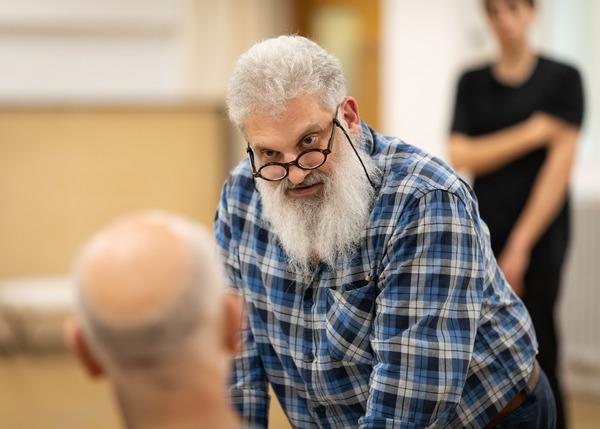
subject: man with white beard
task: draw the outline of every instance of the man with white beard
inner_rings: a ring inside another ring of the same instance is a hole
[[[340,63],[315,43],[299,36],[283,36],[256,44],[239,59],[230,80],[228,102],[230,118],[246,138],[248,158],[233,169],[225,183],[215,222],[216,240],[229,281],[244,295],[248,313],[246,350],[235,361],[229,396],[248,422],[267,427],[270,384],[293,427],[362,428],[411,427],[509,427],[516,422],[531,421],[534,427],[552,427],[555,410],[550,388],[535,359],[537,345],[529,314],[503,277],[491,252],[487,228],[480,219],[472,192],[445,163],[398,139],[380,135],[360,120],[357,101],[347,95]]]

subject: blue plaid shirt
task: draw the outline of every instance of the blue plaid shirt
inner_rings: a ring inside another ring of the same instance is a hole
[[[230,392],[231,400],[249,423],[267,426],[269,402],[268,381],[293,427],[351,428],[482,427],[525,386],[534,363],[537,345],[530,318],[524,306],[506,282],[491,252],[487,228],[480,218],[474,193],[441,161],[395,138],[383,136],[363,124],[362,137],[366,150],[383,171],[383,179],[361,245],[346,265],[331,267],[319,262],[309,284],[298,284],[286,269],[286,254],[261,217],[261,200],[253,185],[249,163],[243,160],[232,172],[225,183],[215,222],[215,235],[228,278],[245,296],[249,318],[246,349],[234,363]]]

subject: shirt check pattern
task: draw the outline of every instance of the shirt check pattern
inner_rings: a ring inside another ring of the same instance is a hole
[[[241,162],[231,173],[224,186],[215,221],[215,236],[229,282],[245,295],[249,320],[244,353],[235,360],[229,397],[249,423],[267,426],[270,383],[290,422],[297,428],[393,428],[440,427],[481,428],[523,388],[533,367],[537,345],[529,314],[506,282],[491,252],[487,228],[479,217],[476,200],[471,191],[445,163],[395,138],[383,136],[363,124],[362,139],[368,152],[385,174],[359,249],[345,265],[332,267],[319,263],[309,284],[298,284],[286,269],[286,254],[261,217],[261,200],[253,185],[248,161]]]

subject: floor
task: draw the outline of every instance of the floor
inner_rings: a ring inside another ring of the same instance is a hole
[[[40,355],[9,355],[0,357],[0,428],[37,429],[115,429],[120,428],[118,415],[113,405],[108,384],[104,381],[93,381],[87,378],[70,355],[62,353]],[[571,429],[596,429],[600,427],[600,397],[585,397],[571,396],[568,401],[571,415]],[[285,429],[289,426],[276,402],[273,403],[270,428]]]

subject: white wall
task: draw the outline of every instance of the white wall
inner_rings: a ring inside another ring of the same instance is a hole
[[[238,57],[254,43],[266,38],[289,32],[291,28],[292,6],[291,0],[186,0],[192,6],[184,26],[186,35],[184,47],[186,51],[186,86],[188,94],[194,98],[201,98],[223,103],[228,80]]]
[[[382,0],[382,92],[382,131],[386,134],[398,136],[407,142],[420,147],[439,156],[445,156],[444,140],[452,104],[454,80],[467,50],[461,50],[462,45],[471,43],[473,49],[480,50],[484,42],[478,31],[463,14],[472,8],[459,8],[454,0],[439,1],[435,0]]]
[[[600,198],[600,130],[600,79],[600,28],[598,24],[600,20],[600,0],[578,0],[574,1],[552,0],[546,0],[549,11],[548,16],[548,49],[556,56],[578,66],[582,75],[585,93],[585,116],[574,173],[574,188],[575,197],[581,199]]]
[[[0,99],[3,104],[23,104],[120,102],[178,98],[184,89],[180,78],[184,63],[176,48],[178,37],[178,25],[185,11],[183,1],[155,0],[18,0],[0,0]]]
[[[170,103],[193,100],[222,105],[229,76],[235,59],[254,42],[289,29],[291,0],[0,0],[0,103],[5,105],[76,104]]]

